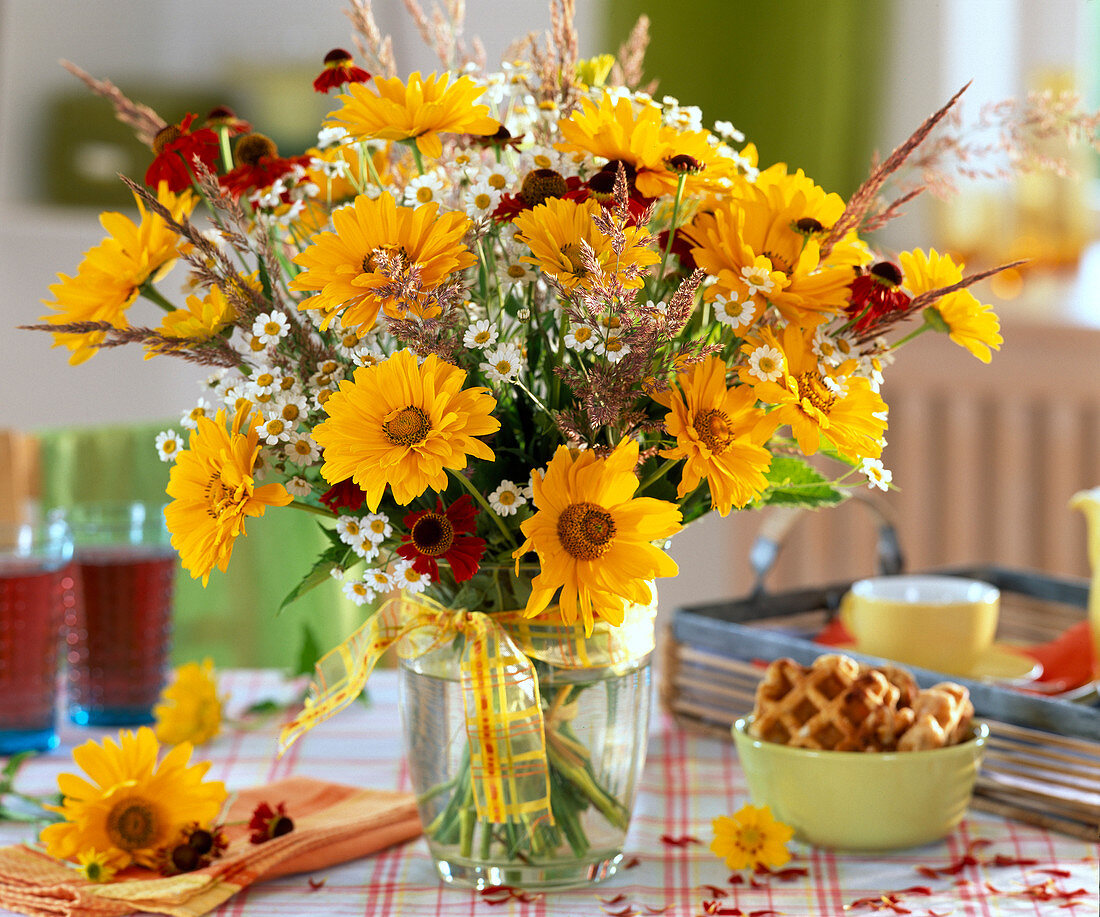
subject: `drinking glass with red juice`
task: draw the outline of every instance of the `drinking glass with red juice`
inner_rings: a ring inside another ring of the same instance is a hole
[[[179,557],[171,546],[162,505],[134,501],[90,503],[73,506],[63,511],[73,531],[75,565],[79,573],[80,599],[66,623],[69,718],[77,725],[108,726],[136,725],[153,722],[153,708],[166,681],[172,618],[172,602]]]
[[[58,740],[55,721],[58,692],[58,651],[61,640],[63,619],[75,607],[73,547],[70,531],[63,520],[54,519],[42,524],[0,523],[0,757],[27,751],[43,751],[56,747]]]

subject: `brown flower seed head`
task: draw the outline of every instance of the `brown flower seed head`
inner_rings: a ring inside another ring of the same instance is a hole
[[[169,144],[178,139],[182,135],[178,124],[169,124],[159,130],[155,136],[152,144],[154,152],[158,155],[162,153]]]
[[[873,265],[870,269],[870,273],[877,279],[885,285],[893,288],[902,282],[903,276],[900,268],[891,262],[887,261],[882,261]]]
[[[705,164],[690,155],[684,154],[677,154],[665,159],[665,164],[668,169],[679,174],[697,174],[705,169]]]
[[[533,208],[552,198],[561,198],[566,192],[568,187],[566,181],[562,175],[553,169],[536,169],[528,173],[523,180],[520,196],[529,207]]]
[[[256,166],[264,157],[274,157],[278,155],[276,144],[268,136],[258,133],[249,133],[239,138],[234,148],[234,159],[240,165]]]
[[[349,52],[341,48],[336,48],[325,54],[324,61],[324,65],[335,64],[343,64],[352,62],[352,57]]]
[[[811,217],[803,217],[795,222],[794,226],[794,230],[799,233],[805,235],[816,235],[824,232],[825,228],[819,221]]]

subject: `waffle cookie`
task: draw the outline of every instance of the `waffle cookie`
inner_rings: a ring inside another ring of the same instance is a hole
[[[921,692],[909,672],[897,666],[867,667],[844,655],[830,654],[819,657],[807,668],[788,658],[777,659],[769,665],[756,691],[750,734],[763,740],[803,748],[845,751],[878,751],[917,750],[940,747],[962,741],[969,729],[974,710],[965,687],[945,682]]]

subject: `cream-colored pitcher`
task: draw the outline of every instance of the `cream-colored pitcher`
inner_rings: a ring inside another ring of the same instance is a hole
[[[1086,517],[1088,537],[1087,543],[1092,579],[1089,593],[1088,616],[1093,647],[1093,678],[1100,678],[1100,486],[1091,489],[1080,491],[1071,497],[1069,507],[1083,511]]]

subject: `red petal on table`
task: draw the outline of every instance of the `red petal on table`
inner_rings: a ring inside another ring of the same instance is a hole
[[[1050,868],[1043,868],[1036,870],[1037,872],[1061,878],[1070,878],[1072,874],[1069,870]]]
[[[699,886],[714,898],[722,898],[727,897],[729,893],[720,887],[708,884],[703,884],[705,885]]]
[[[665,844],[673,846],[682,847],[691,844],[702,844],[702,841],[695,837],[690,835],[684,835],[676,837],[667,834],[663,834],[660,839]]]
[[[614,905],[619,903],[626,899],[626,895],[621,893],[611,898],[602,898],[597,895],[597,899],[601,904],[608,905]]]
[[[313,878],[308,878],[308,884],[312,890],[317,890],[323,887],[328,879],[322,878],[318,880]]]

